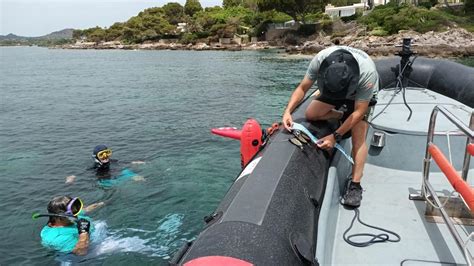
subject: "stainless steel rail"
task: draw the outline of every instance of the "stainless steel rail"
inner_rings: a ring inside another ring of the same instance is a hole
[[[443,219],[456,242],[463,254],[468,265],[473,265],[474,260],[455,227],[449,216],[442,205],[440,200],[429,181],[429,174],[431,158],[431,154],[429,152],[429,146],[433,141],[434,137],[436,120],[438,112],[440,112],[462,131],[467,137],[462,174],[462,178],[466,181],[469,169],[470,155],[467,150],[468,145],[473,142],[474,134],[474,112],[471,113],[470,122],[469,126],[465,125],[460,119],[450,112],[443,106],[437,105],[434,108],[431,114],[428,131],[425,155],[423,163],[423,176],[421,193],[414,195],[412,194],[408,197],[412,200],[424,200],[429,195],[426,195],[426,191],[428,192],[438,206]]]
[[[473,141],[471,135],[471,138],[468,137],[466,143],[466,148],[464,158],[462,173],[462,178],[465,180],[467,180],[468,170],[469,172],[470,161],[471,157],[467,149],[468,145]],[[471,113],[469,128],[472,130],[474,130],[474,112]]]

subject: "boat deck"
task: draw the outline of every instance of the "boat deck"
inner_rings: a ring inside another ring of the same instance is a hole
[[[349,227],[355,211],[345,209],[342,205],[338,209],[339,220],[335,236],[338,241],[335,242],[332,260],[333,265],[351,264],[378,265],[384,264],[397,265],[416,265],[431,263],[435,264],[446,263],[467,264],[445,224],[428,222],[425,218],[425,211],[426,205],[424,201],[414,201],[409,199],[409,193],[420,193],[421,172],[400,171],[367,164],[365,168],[363,202],[360,208],[360,218],[365,223],[393,231],[400,235],[402,241],[395,243],[389,242],[379,243],[366,247],[354,247],[342,240],[344,231]],[[443,188],[441,195],[445,192],[447,197],[452,189],[442,173],[430,174],[430,181],[435,188]],[[383,233],[366,227],[356,221],[349,234],[362,233]],[[474,229],[470,226],[455,226],[462,238],[468,239],[465,232],[471,233]],[[351,239],[355,241],[366,241],[367,237]],[[396,239],[391,234],[390,239]]]
[[[425,218],[426,201],[411,201],[408,195],[420,193],[422,181],[422,164],[426,148],[427,132],[431,112],[436,104],[443,104],[455,115],[467,124],[471,115],[472,109],[436,93],[425,90],[408,90],[406,99],[416,99],[416,102],[408,102],[414,114],[407,122],[408,112],[400,94],[394,99],[384,113],[382,110],[390,100],[392,92],[382,91],[374,113],[382,112],[371,124],[367,137],[369,146],[374,131],[384,132],[386,138],[384,148],[370,146],[362,184],[364,190],[362,204],[360,208],[360,219],[367,224],[393,231],[400,235],[402,241],[378,243],[365,247],[354,247],[344,241],[343,234],[350,225],[355,213],[339,204],[338,200],[351,169],[347,162],[336,154],[328,176],[328,184],[321,215],[327,217],[326,221],[320,221],[316,258],[323,265],[467,265],[464,257],[446,224],[430,222]],[[455,169],[461,171],[467,137],[456,134],[457,128],[444,117],[438,113],[434,143],[442,150],[446,157],[451,158]],[[450,196],[454,190],[444,175],[432,160],[429,179],[438,196]],[[365,227],[356,220],[348,235],[363,233],[385,233],[374,229]],[[474,227],[465,225],[455,225],[456,229],[463,240],[467,241],[469,235],[474,231]],[[474,175],[472,159],[467,181],[472,185]],[[360,242],[369,240],[369,237],[354,237],[352,241]],[[346,150],[351,149],[350,138],[342,143]],[[474,254],[474,246],[470,240],[467,246],[471,254]],[[396,238],[390,234],[390,239]]]

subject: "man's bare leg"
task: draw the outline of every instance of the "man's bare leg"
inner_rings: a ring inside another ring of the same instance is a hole
[[[310,104],[306,110],[305,115],[307,120],[314,121],[320,120],[339,119],[343,116],[343,112],[335,110],[335,106],[322,102],[318,100],[313,100]]]
[[[366,161],[368,149],[365,141],[366,137],[366,133],[368,128],[368,123],[365,121],[358,121],[352,128],[352,155],[354,160],[354,164],[352,168],[352,179],[350,183],[345,192],[343,199],[343,204],[351,207],[356,208],[360,206],[362,198],[362,188],[360,184],[361,179],[363,174],[363,169]]]
[[[363,120],[357,123],[352,129],[352,155],[354,160],[354,164],[352,170],[352,181],[359,183],[363,175],[363,169],[367,158],[368,150],[366,143],[366,136],[368,128],[368,123]]]

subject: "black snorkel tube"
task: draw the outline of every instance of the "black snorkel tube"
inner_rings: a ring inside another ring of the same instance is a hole
[[[37,213],[33,213],[32,215],[32,219],[35,220],[41,217],[54,217],[67,218],[73,221],[77,221],[79,219],[75,216],[63,214],[57,214],[49,213],[43,214]]]

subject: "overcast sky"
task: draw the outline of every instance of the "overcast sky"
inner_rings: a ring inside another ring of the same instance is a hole
[[[169,2],[178,2],[184,6],[185,0],[0,0],[0,35],[5,35],[11,33],[22,36],[41,36],[49,33],[67,28],[83,29],[98,26],[103,27],[107,27],[111,25],[115,22],[122,22],[146,8],[153,7],[160,7]],[[213,6],[222,4],[222,0],[200,0],[201,6],[206,7]]]

